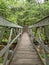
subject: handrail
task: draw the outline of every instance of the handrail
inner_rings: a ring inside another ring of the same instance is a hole
[[[7,62],[9,51],[9,47],[6,51],[3,63],[3,65],[6,65],[6,60]],[[12,36],[13,30],[13,28],[11,28],[10,32],[9,39],[7,44],[10,44]]]
[[[44,65],[45,65],[45,64],[42,59],[37,49],[37,48],[34,43],[33,44],[33,45],[35,49],[36,50],[39,57],[43,64]],[[40,41],[37,39],[36,38],[35,36],[31,35],[31,38],[34,38],[32,39],[31,40],[33,42],[32,40],[36,39],[35,40],[37,41],[39,41],[38,42],[41,46],[41,41]]]
[[[19,28],[23,28],[23,27],[13,23],[8,21],[9,20],[7,20],[0,16],[0,26],[7,27]]]
[[[45,46],[45,43],[44,45],[44,47],[47,53],[48,52],[49,54],[49,47]],[[34,37],[39,44],[41,44],[41,43],[41,41],[37,39]],[[42,42],[43,44],[45,42]]]
[[[37,43],[41,43],[39,44],[43,43],[44,49],[47,51],[45,52],[49,52],[49,48],[46,46],[45,45],[42,39],[41,40],[41,36],[38,37],[40,37],[38,41],[38,39],[35,38],[37,37],[33,37],[39,42]],[[39,36],[40,35],[40,31],[38,31]]]
[[[11,44],[7,44],[0,52],[0,57],[4,56],[3,55],[6,51],[13,43],[22,33],[20,33],[9,43]]]
[[[40,39],[37,39],[36,37],[32,35],[30,36],[33,36],[33,37],[40,45],[42,42],[47,53],[48,52],[49,54],[49,47],[45,46],[44,42],[43,41],[40,37]],[[38,34],[41,34],[39,32],[41,31],[39,31]],[[31,33],[32,33],[32,32],[31,31]]]
[[[38,42],[42,49],[44,55],[45,63],[43,64],[48,65],[49,65],[49,60],[47,52],[48,53],[49,53],[49,49],[44,43],[41,37],[41,27],[37,29],[38,35],[39,36],[37,40],[35,36],[33,36],[33,40],[34,39]],[[42,61],[43,59],[41,57],[39,52],[37,51],[41,59]],[[31,34],[31,36],[32,36],[32,35]]]
[[[36,23],[28,27],[31,28],[36,27],[40,27],[49,25],[49,16],[46,17],[42,19]]]

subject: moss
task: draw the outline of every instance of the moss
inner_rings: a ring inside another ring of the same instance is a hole
[[[3,58],[0,58],[0,63],[4,62],[3,61]]]

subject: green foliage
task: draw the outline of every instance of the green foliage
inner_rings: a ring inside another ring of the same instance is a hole
[[[43,4],[38,4],[34,1],[36,0],[24,0],[26,1],[22,0],[24,1],[16,0],[12,1],[14,0],[1,0],[0,3],[0,15],[1,15],[11,21],[15,23],[18,23],[20,25],[25,25],[23,24],[31,25],[37,21],[41,19],[45,16],[49,15],[49,1]]]
[[[14,0],[15,1],[11,0],[1,0],[0,3],[0,15],[4,16],[4,17],[13,22],[16,23],[16,22],[20,25],[25,25],[23,24],[31,25],[37,21],[43,18],[44,16],[49,15],[49,1],[43,4],[38,4],[33,0],[24,0],[26,1]]]
[[[43,56],[45,56],[42,52],[41,57],[42,58],[46,58]]]
[[[0,58],[0,63],[4,62],[3,61],[3,58]]]

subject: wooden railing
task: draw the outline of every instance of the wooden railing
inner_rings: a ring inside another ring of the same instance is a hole
[[[38,21],[34,24],[28,27],[31,28],[36,27],[40,27],[49,25],[49,16],[46,17]]]
[[[4,46],[4,48],[0,50],[0,58],[4,57],[2,65],[9,65],[9,64],[12,58],[13,58],[13,55],[14,55],[15,51],[16,48],[13,49],[13,51],[11,52],[11,55],[10,58],[8,59],[8,56],[9,56],[11,50],[10,50],[11,45],[17,40],[18,40],[18,38],[20,38],[21,34],[22,34],[22,29],[24,28],[22,26],[20,26],[8,21],[8,20],[5,20],[4,18],[0,17],[0,27],[2,27],[0,31],[0,44],[4,36],[6,30],[7,31],[7,28],[9,28],[10,29],[9,39],[8,39],[8,42],[7,45]],[[14,31],[14,36],[16,36],[12,39],[12,36]],[[16,32],[17,29],[19,30]],[[17,34],[16,34],[17,33]]]
[[[42,62],[43,62],[44,65],[49,65],[49,47],[46,45],[44,43],[43,39],[42,39],[42,36],[41,36],[42,33],[41,33],[42,29],[44,29],[44,27],[40,26],[39,27],[36,27],[36,25],[35,25],[35,28],[37,28],[36,31],[38,33],[38,38],[36,37],[36,33],[35,34],[32,34],[34,32],[32,31],[33,27],[29,29],[30,30],[30,35],[32,39],[32,43],[34,40],[38,41],[36,42],[37,43],[37,46],[35,44],[33,44],[35,48],[37,50],[37,52]],[[44,58],[42,57],[43,54]],[[38,47],[39,45],[40,47]],[[40,49],[40,52],[39,52]],[[39,49],[39,48],[41,48]],[[40,22],[39,22],[40,23]],[[38,42],[38,43],[37,42]]]

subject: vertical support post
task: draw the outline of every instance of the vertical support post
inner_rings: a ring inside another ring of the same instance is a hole
[[[29,32],[29,27],[28,29],[28,34]]]
[[[23,32],[22,29],[19,29],[19,33],[22,33]]]
[[[29,35],[32,36],[32,29],[29,29]]]
[[[21,29],[19,29],[19,34],[21,31]]]
[[[45,55],[46,65],[49,65],[49,60],[46,50],[45,51]]]
[[[36,40],[36,39],[37,27],[34,32],[36,33],[33,33],[33,42],[37,41]]]
[[[49,65],[48,57],[47,56],[45,48],[44,43],[41,37],[41,26],[38,30],[39,39],[41,43],[41,47],[42,46],[45,59],[46,65]]]
[[[0,33],[0,44],[2,40],[2,39],[4,35],[4,33],[6,29],[6,27],[3,27]]]
[[[35,30],[35,34],[34,32],[33,37],[36,37],[37,29],[39,28],[36,28]]]
[[[31,37],[32,35],[32,29],[30,29]]]
[[[47,27],[48,26],[44,27],[44,33],[47,39],[49,39],[49,35],[48,37],[49,32]],[[46,60],[46,65],[49,65],[49,62],[48,55],[45,48]]]
[[[19,27],[18,31],[18,35],[21,31],[21,30]],[[20,36],[17,40],[18,41],[20,40]],[[19,42],[17,42],[17,43],[18,43]]]
[[[16,29],[14,29],[14,33],[16,37]]]
[[[6,62],[8,58],[9,49],[8,49],[5,54],[4,61],[3,60],[3,65],[6,65]],[[9,39],[8,44],[11,42],[11,39],[13,28],[11,28]]]
[[[44,27],[45,39],[46,37],[49,41],[49,31],[48,26],[46,26]]]
[[[21,29],[21,33],[23,33],[23,29]]]

